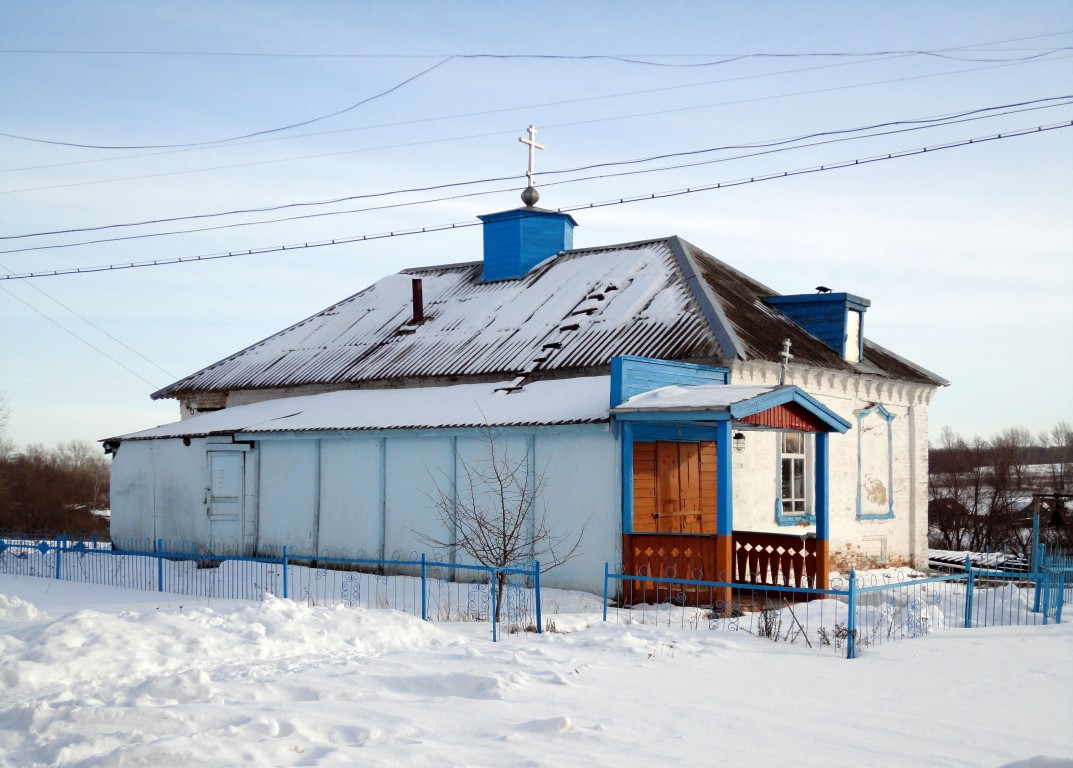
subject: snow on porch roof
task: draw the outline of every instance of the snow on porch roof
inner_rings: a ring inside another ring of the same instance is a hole
[[[781,405],[796,403],[833,430],[842,433],[850,428],[850,424],[803,390],[793,385],[776,387],[745,385],[702,384],[698,385],[670,385],[635,395],[611,410],[616,416],[628,418],[628,414],[676,413],[681,414],[728,413],[731,419],[741,419]]]
[[[139,440],[249,433],[355,430],[526,426],[598,423],[608,421],[609,375],[533,382],[518,391],[507,393],[496,389],[509,386],[509,382],[398,389],[347,390],[306,396],[290,397],[231,407],[112,439],[117,440]]]

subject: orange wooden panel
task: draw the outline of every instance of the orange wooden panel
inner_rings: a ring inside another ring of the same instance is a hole
[[[682,443],[678,445],[679,463],[679,499],[680,531],[684,533],[700,533],[701,493],[700,462],[700,452],[699,445],[695,443]]]
[[[683,533],[699,533],[714,534],[716,529],[717,483],[715,442],[693,443],[678,443],[666,441],[634,444],[634,493],[633,528],[634,532]]]
[[[715,537],[663,534],[656,534],[628,534],[623,537],[623,554],[625,573],[629,575],[663,577],[702,581],[715,580]],[[646,581],[625,583],[623,598],[626,603],[655,603],[670,599],[688,605],[711,605],[713,589],[683,585],[669,585]]]
[[[717,451],[715,442],[702,442],[700,446],[701,484],[701,495],[700,500],[702,512],[700,532],[707,534],[715,534],[717,527],[717,485],[718,481],[717,468]]]
[[[635,443],[633,447],[634,468],[633,487],[634,494],[633,507],[633,530],[640,532],[653,532],[657,530],[657,521],[655,517],[656,505],[655,457],[657,452],[653,443]]]
[[[680,522],[677,518],[680,511],[679,498],[679,490],[680,486],[678,448],[677,444],[668,442],[656,442],[656,511],[659,516],[657,520],[657,531],[679,533]]]

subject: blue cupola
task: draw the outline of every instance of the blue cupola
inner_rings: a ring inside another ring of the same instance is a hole
[[[870,304],[870,300],[848,293],[833,293],[822,287],[820,293],[765,297],[763,301],[791,319],[799,326],[832,348],[848,362],[859,363],[863,355],[863,316]]]
[[[535,266],[548,258],[573,247],[573,232],[576,222],[570,215],[531,206],[479,216],[483,224],[483,247],[484,257],[483,280],[487,282],[520,278]]]
[[[573,249],[573,230],[578,223],[568,214],[535,207],[540,197],[535,185],[534,168],[535,151],[545,146],[536,142],[537,129],[530,124],[527,137],[520,137],[518,141],[528,146],[527,186],[520,196],[526,207],[479,216],[483,224],[483,281],[487,282],[520,278],[541,262],[563,251]]]

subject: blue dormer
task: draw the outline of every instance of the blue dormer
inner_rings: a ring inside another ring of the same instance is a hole
[[[482,279],[487,282],[520,278],[541,262],[548,258],[573,247],[573,229],[578,223],[568,214],[527,206],[528,207],[479,216],[483,224],[484,266]]]
[[[772,306],[833,349],[848,362],[859,363],[863,355],[863,316],[870,304],[869,300],[852,294],[844,293],[819,293],[765,297],[764,302]]]

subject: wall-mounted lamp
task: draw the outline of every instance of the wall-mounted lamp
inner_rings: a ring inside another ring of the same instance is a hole
[[[744,453],[745,447],[745,437],[744,433],[739,431],[734,434],[732,439],[733,443],[733,453],[740,454]]]

